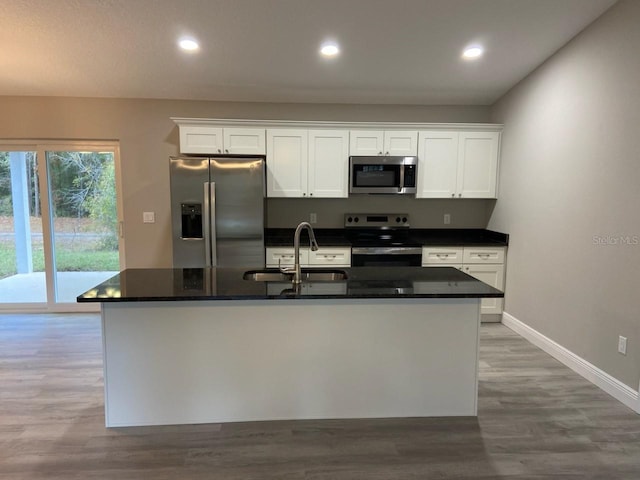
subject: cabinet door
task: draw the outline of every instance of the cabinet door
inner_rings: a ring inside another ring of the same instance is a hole
[[[223,132],[224,142],[224,154],[231,154],[263,155],[266,153],[265,140],[265,130],[254,128],[224,128]]]
[[[269,129],[267,133],[267,197],[307,197],[307,179],[308,141],[307,130],[291,129]]]
[[[459,197],[466,198],[496,198],[497,171],[500,133],[496,132],[461,132],[459,137],[458,160],[457,191]]]
[[[463,271],[473,277],[502,291],[504,290],[504,265],[500,264],[487,265],[463,264]],[[481,314],[498,314],[502,313],[503,305],[503,298],[484,298],[481,302]]]
[[[421,131],[419,135],[419,161],[417,171],[418,177],[416,198],[453,198],[456,194],[456,184],[458,157],[458,151],[459,133],[447,131]]]
[[[348,184],[349,130],[311,130],[308,132],[309,138],[309,149],[308,182],[309,196],[328,198],[346,198],[348,194]]]
[[[418,131],[384,131],[384,148],[383,150],[385,155],[400,156],[416,156],[418,151]]]
[[[222,128],[206,126],[196,126],[185,125],[179,126],[180,140],[180,152],[184,154],[218,154],[222,153],[223,132]]]
[[[375,156],[383,154],[384,140],[384,131],[350,130],[349,155],[364,156]]]

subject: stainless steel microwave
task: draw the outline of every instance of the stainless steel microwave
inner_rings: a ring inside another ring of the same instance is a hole
[[[416,194],[417,167],[417,157],[413,156],[351,156],[349,170],[349,192],[353,194]]]

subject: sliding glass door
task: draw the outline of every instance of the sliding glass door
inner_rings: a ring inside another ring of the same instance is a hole
[[[0,148],[0,306],[4,304],[17,304],[39,306],[45,305],[47,300],[43,239],[43,226],[41,212],[37,156],[37,152],[30,150],[7,151]]]
[[[0,144],[0,255],[0,309],[23,310],[76,311],[94,307],[76,304],[77,296],[118,272],[123,266],[123,239],[121,235],[118,184],[119,161],[117,144],[79,143],[35,144],[32,150],[3,149]]]

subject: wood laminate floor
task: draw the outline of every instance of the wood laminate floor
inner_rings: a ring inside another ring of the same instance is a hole
[[[362,420],[288,421],[113,429],[104,428],[101,345],[98,315],[0,315],[0,480],[53,479],[152,479],[156,480],[225,479],[544,479],[640,479],[640,416],[636,414],[501,324],[482,325],[479,418],[419,418]]]

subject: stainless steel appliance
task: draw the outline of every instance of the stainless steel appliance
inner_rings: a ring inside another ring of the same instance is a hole
[[[347,231],[347,237],[352,245],[352,266],[421,266],[422,256],[422,249],[421,244],[412,240],[410,234],[409,216],[405,214],[345,214],[345,227]]]
[[[350,156],[350,162],[349,175],[350,179],[349,192],[355,194],[359,193],[368,194],[416,194],[417,157],[411,156]]]
[[[264,157],[170,157],[171,204],[173,240],[173,266],[183,268],[213,266],[234,267],[248,267],[265,266],[264,235],[265,198],[264,177]]]

